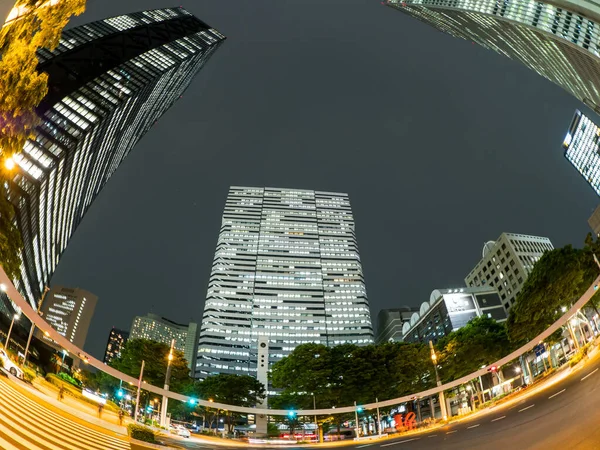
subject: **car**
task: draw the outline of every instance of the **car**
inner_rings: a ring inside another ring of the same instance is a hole
[[[3,368],[12,375],[18,378],[23,379],[24,375],[23,371],[10,359],[4,348],[0,348],[0,362]]]
[[[180,425],[173,425],[169,427],[169,431],[172,433],[185,438],[189,438],[191,437],[191,433],[184,426]]]

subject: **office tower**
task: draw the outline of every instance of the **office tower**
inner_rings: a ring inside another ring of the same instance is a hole
[[[37,109],[41,122],[20,153],[13,158],[16,164],[11,175],[7,193],[17,212],[17,221],[24,243],[21,277],[14,283],[34,307],[51,277],[68,242],[95,198],[133,147],[161,116],[180,98],[192,79],[225,37],[182,8],[168,8],[118,16],[69,29],[63,33],[58,47],[54,51],[38,50],[39,70],[48,74],[48,93]]]
[[[407,14],[447,34],[473,42],[523,64],[545,78],[558,85],[596,111],[600,113],[600,41],[597,34],[600,29],[600,8],[589,0],[559,0],[550,2],[533,2],[522,0],[506,0],[499,2],[492,0],[386,0],[386,4]]]
[[[387,342],[401,341],[403,336],[402,330],[404,323],[410,322],[410,320],[414,313],[419,311],[418,307],[403,306],[399,308],[389,309],[384,309],[379,312],[377,322],[377,330],[375,342],[379,344]]]
[[[488,317],[502,323],[507,320],[507,312],[503,306],[497,291],[491,287],[478,287],[451,289],[437,289],[432,292],[429,301],[422,303],[418,313],[414,313],[410,321],[403,325],[403,341],[414,343],[419,342],[427,344],[430,340],[435,344],[439,339],[464,326],[471,320],[477,317]]]
[[[572,121],[563,143],[566,158],[578,171],[597,194],[600,195],[600,157],[599,150],[600,128],[586,116],[577,110]]]
[[[119,357],[121,353],[123,347],[127,340],[129,336],[129,332],[122,330],[113,327],[110,331],[104,356],[103,361],[105,364],[109,364],[114,359]]]
[[[374,342],[369,307],[357,244],[354,221],[347,194],[294,189],[231,187],[227,198],[210,279],[201,329],[196,374],[201,379],[212,373],[256,373],[257,339],[268,337],[271,363],[289,354],[297,345],[313,342],[331,346],[346,343],[364,345]]]
[[[593,232],[594,237],[600,237],[600,206],[598,206],[588,220],[588,223]]]
[[[83,348],[85,343],[90,323],[97,303],[98,297],[91,293],[82,289],[58,286],[54,286],[47,294],[41,307],[42,316],[55,330],[79,348]],[[39,329],[36,329],[36,336],[48,343],[54,345],[53,341],[43,335]]]
[[[502,233],[496,241],[488,241],[484,245],[481,259],[465,279],[466,285],[471,287],[488,286],[495,288],[501,297],[502,303],[507,310],[514,305],[516,297],[522,288],[535,263],[539,260],[543,253],[554,249],[549,238],[510,233]]]
[[[147,339],[166,344],[170,346],[173,339],[175,339],[175,349],[183,352],[189,368],[193,372],[196,356],[198,337],[198,328],[196,323],[190,323],[187,325],[179,324],[170,320],[149,312],[146,316],[136,316],[133,320],[130,332],[129,339]]]

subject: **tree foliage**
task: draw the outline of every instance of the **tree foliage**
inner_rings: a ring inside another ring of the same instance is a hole
[[[111,361],[110,365],[120,371],[135,378],[139,377],[140,373],[142,360],[144,360],[144,367],[143,380],[155,386],[161,386],[164,384],[168,361],[168,356],[170,348],[167,344],[157,342],[145,339],[133,339],[126,342],[119,357]],[[171,362],[171,367],[170,390],[177,392],[182,392],[191,381],[189,377],[189,369],[181,351],[175,350],[173,359]]]
[[[438,358],[442,382],[449,382],[462,377],[498,360],[510,353],[512,346],[509,340],[505,324],[499,323],[489,317],[479,317],[473,319],[463,327],[442,338],[435,346],[439,349]]]
[[[569,245],[545,253],[534,266],[521,291],[517,297],[516,303],[511,310],[507,321],[509,337],[512,342],[519,344],[529,341],[549,327],[553,323],[563,314],[562,308],[569,308],[586,290],[598,274],[598,268],[593,259],[593,253],[600,251],[600,245],[589,236],[586,240],[586,246],[582,249],[577,249]],[[595,295],[590,303],[591,307],[596,307],[599,297]]]

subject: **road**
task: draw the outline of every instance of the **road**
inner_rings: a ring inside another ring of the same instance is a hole
[[[425,449],[448,450],[479,449],[493,450],[520,449],[544,450],[560,448],[567,448],[571,450],[585,450],[600,449],[600,350],[580,369],[574,371],[560,381],[539,391],[525,392],[519,399],[504,406],[498,406],[476,416],[425,433],[374,442],[361,442],[342,447],[346,449],[377,450],[421,450]],[[194,439],[186,440],[175,438],[167,438],[167,442],[189,449],[202,449],[217,448],[216,445]],[[298,449],[302,447],[286,446],[285,448]]]
[[[117,434],[85,422],[78,418],[67,414],[33,396],[20,386],[21,380],[10,380],[2,373],[0,377],[0,449],[37,450],[128,450],[132,448],[127,437]]]

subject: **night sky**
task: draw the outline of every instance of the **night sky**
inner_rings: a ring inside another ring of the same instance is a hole
[[[200,321],[227,191],[230,185],[283,187],[348,192],[351,199],[373,321],[381,308],[421,304],[435,288],[458,287],[480,258],[483,244],[505,231],[550,237],[555,246],[581,244],[588,230],[587,221],[599,199],[563,156],[562,142],[579,101],[519,64],[465,41],[452,38],[373,0],[207,0],[182,3],[185,8],[229,37],[178,101],[140,142],[101,193],[73,237],[51,282],[90,290],[100,296],[85,349],[101,358],[111,326],[129,329],[133,316],[154,312],[179,322]],[[89,0],[86,13],[72,21],[73,25],[145,9],[178,6],[160,0]]]

